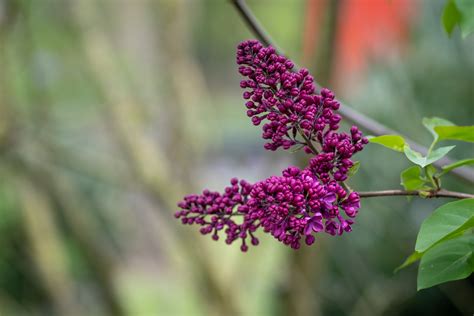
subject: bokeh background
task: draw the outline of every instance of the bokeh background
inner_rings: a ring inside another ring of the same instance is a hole
[[[289,164],[305,165],[307,157],[282,151],[272,153],[264,150],[259,128],[254,127],[246,117],[234,59],[236,44],[253,36],[228,0],[0,0],[0,315],[305,315],[471,315],[474,311],[474,282],[472,277],[416,292],[416,265],[394,275],[393,271],[412,251],[420,222],[442,201],[399,198],[364,199],[353,233],[339,237],[321,236],[313,246],[294,251],[263,235],[259,246],[241,254],[238,244],[230,246],[200,236],[196,227],[183,227],[173,216],[180,197],[206,188],[220,190],[235,176],[253,181],[277,174]],[[282,49],[352,107],[427,145],[431,139],[420,123],[424,116],[440,116],[461,125],[472,125],[474,117],[474,36],[462,39],[458,30],[449,39],[439,21],[445,0],[247,0],[250,7]],[[399,173],[410,164],[401,155],[370,144],[357,158],[362,162],[359,172],[350,182],[358,190],[399,189]],[[452,176],[445,180],[445,187],[473,193],[473,185]],[[474,154],[472,146],[460,144],[450,155],[464,159]]]

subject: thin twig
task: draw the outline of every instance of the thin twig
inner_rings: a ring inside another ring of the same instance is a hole
[[[339,101],[341,104],[339,111],[343,117],[355,124],[360,126],[374,135],[380,135],[395,134],[400,135],[400,133],[363,114],[358,111]],[[284,55],[284,53],[275,43],[261,25],[244,0],[230,0],[247,25],[261,42],[267,46],[270,45],[275,48],[278,53]],[[461,167],[450,171],[455,175],[469,182],[474,183],[474,169],[466,167]],[[426,154],[428,150],[427,148],[405,137],[406,140],[414,150]],[[455,162],[447,157],[444,157],[433,164],[439,167]],[[320,86],[316,81],[315,82],[316,85]]]
[[[384,190],[380,191],[359,192],[359,196],[362,198],[378,197],[395,196],[422,196],[428,198],[455,198],[459,199],[474,198],[474,195],[466,193],[461,192],[457,192],[445,190],[433,191],[422,191],[414,190],[410,191],[400,190]]]
[[[261,25],[255,16],[250,9],[243,0],[230,0],[245,21],[248,27],[252,29],[253,32],[264,45],[267,46],[271,45],[280,54],[284,54],[283,50],[275,44],[275,43]]]
[[[318,150],[314,147],[310,139],[307,138],[305,134],[298,125],[297,128],[297,129],[300,134],[305,141],[306,144],[311,150],[315,155],[318,154]]]

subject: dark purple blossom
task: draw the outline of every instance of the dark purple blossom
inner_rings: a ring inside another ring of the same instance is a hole
[[[351,229],[352,220],[344,218],[340,210],[344,210],[347,216],[353,217],[358,197],[355,192],[350,193],[347,199],[345,190],[335,181],[325,185],[308,169],[301,170],[296,167],[290,167],[283,171],[282,176],[273,176],[264,180],[251,185],[242,180],[239,184],[235,178],[231,182],[231,186],[226,188],[224,194],[205,190],[202,195],[192,195],[185,197],[184,201],[178,203],[181,210],[176,213],[176,217],[180,218],[184,224],[197,224],[202,226],[201,233],[206,234],[212,233],[213,239],[218,240],[218,231],[225,231],[227,244],[240,238],[242,242],[242,251],[248,250],[246,240],[249,236],[252,244],[257,246],[258,240],[253,234],[258,228],[262,228],[264,232],[269,233],[279,241],[297,250],[300,246],[300,238],[305,237],[306,244],[312,244],[314,240],[314,234],[324,231],[332,235],[340,234]],[[235,221],[235,216],[243,216],[243,220],[238,225]]]
[[[239,71],[246,79],[241,81],[240,86],[246,90],[243,95],[246,101],[247,113],[254,125],[259,125],[264,121],[262,137],[268,141],[264,147],[269,150],[288,149],[294,146],[304,147],[305,152],[313,155],[305,169],[290,167],[284,170],[281,176],[273,176],[252,185],[244,180],[231,179],[231,186],[225,188],[224,193],[214,192],[205,189],[201,195],[190,195],[177,205],[181,208],[175,215],[185,224],[200,224],[202,234],[210,234],[214,240],[219,240],[219,234],[224,233],[228,244],[241,239],[241,251],[247,251],[249,243],[256,246],[260,242],[254,234],[258,229],[270,234],[279,241],[296,249],[300,248],[302,237],[308,246],[315,242],[315,234],[325,232],[331,235],[339,235],[352,230],[351,226],[360,206],[360,196],[355,192],[347,192],[341,184],[347,179],[349,170],[354,164],[351,159],[354,154],[362,150],[367,141],[357,127],[353,126],[349,133],[338,132],[341,116],[335,112],[341,106],[329,89],[323,89],[317,94],[313,78],[306,69],[293,72],[294,64],[286,57],[278,55],[273,47],[265,47],[257,41],[251,40],[240,43],[237,52],[237,62],[240,66]]]
[[[226,243],[230,244],[234,241],[240,238],[242,239],[242,251],[247,250],[246,241],[247,236],[250,235],[252,245],[258,245],[258,239],[251,234],[257,228],[250,225],[237,224],[235,221],[235,215],[242,215],[247,213],[249,209],[247,202],[248,198],[253,186],[244,180],[239,181],[235,178],[232,178],[230,186],[226,187],[223,194],[206,190],[200,195],[189,195],[185,197],[183,201],[179,202],[178,206],[181,210],[175,213],[175,218],[180,218],[183,224],[196,224],[201,226],[200,232],[203,234],[212,234],[213,240],[219,240],[219,231],[224,231],[226,235]]]
[[[253,125],[258,125],[264,121],[262,138],[269,140],[265,145],[266,149],[275,150],[280,147],[287,149],[295,145],[307,145],[306,139],[321,143],[328,133],[338,129],[342,117],[334,112],[341,106],[334,98],[334,94],[329,89],[322,89],[319,94],[315,93],[315,87],[313,78],[305,68],[298,71],[292,71],[294,64],[284,56],[278,55],[273,47],[263,47],[257,40],[249,40],[239,44],[237,52],[237,62],[240,66],[239,71],[246,79],[241,81],[240,86],[246,90],[243,95],[248,109],[247,115],[252,118]],[[300,140],[297,136],[298,132],[302,134]]]
[[[315,158],[313,171],[324,181],[328,181],[331,173],[336,181],[346,181],[348,171],[352,164],[351,158],[353,154],[361,150],[368,141],[362,137],[362,133],[354,125],[351,129],[350,134],[336,132],[342,117],[334,111],[339,110],[340,104],[335,98],[334,93],[327,89],[322,89],[319,94],[315,92],[315,87],[313,78],[306,69],[302,69],[297,72],[292,71],[294,64],[285,57],[277,55],[273,47],[263,47],[258,41],[250,40],[239,44],[237,52],[237,62],[240,66],[239,71],[246,79],[241,81],[240,86],[245,89],[244,98],[249,100],[246,104],[248,116],[252,118],[252,122],[257,125],[264,121],[262,137],[268,141],[265,145],[265,149],[274,150],[279,148],[288,149],[296,145],[304,146],[307,153],[314,154],[322,153]]]

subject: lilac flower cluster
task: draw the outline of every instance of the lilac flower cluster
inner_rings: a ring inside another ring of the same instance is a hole
[[[244,180],[231,179],[231,184],[222,194],[205,190],[202,195],[190,195],[177,205],[182,209],[175,214],[185,224],[200,224],[202,234],[211,234],[214,241],[219,238],[218,231],[224,231],[228,245],[240,238],[242,251],[248,251],[248,238],[253,246],[260,242],[254,234],[256,230],[260,228],[281,242],[295,249],[299,248],[302,237],[309,246],[315,242],[314,233],[325,232],[331,235],[341,235],[344,231],[349,232],[360,205],[359,195],[355,192],[347,192],[341,184],[347,179],[350,168],[354,165],[351,158],[356,152],[362,150],[367,141],[357,127],[353,126],[349,134],[337,132],[342,117],[334,112],[341,106],[335,99],[333,92],[323,88],[319,94],[315,92],[314,80],[305,68],[293,73],[294,64],[288,59],[278,55],[272,47],[265,47],[257,41],[251,40],[239,44],[237,52],[237,63],[241,74],[247,78],[239,86],[250,91],[245,91],[243,96],[246,100],[247,114],[251,118],[254,125],[259,125],[264,121],[262,137],[268,141],[264,147],[272,151],[279,148],[288,149],[298,145],[308,153],[314,155],[305,169],[290,167],[283,171],[282,176],[274,176],[258,182],[252,185]]]
[[[250,40],[241,43],[238,47],[237,54],[237,64],[241,65],[238,72],[248,79],[241,81],[240,86],[251,90],[244,92],[243,97],[250,101],[246,101],[247,115],[252,118],[253,125],[259,125],[263,120],[267,121],[263,126],[263,138],[269,140],[265,145],[266,149],[275,150],[281,147],[288,149],[295,144],[305,144],[305,142],[296,138],[297,132],[302,132],[303,136],[311,140],[323,137],[325,132],[338,129],[341,116],[333,112],[341,106],[334,99],[334,93],[324,88],[320,94],[315,94],[315,87],[313,78],[305,68],[293,73],[294,64],[284,56],[277,55],[273,47],[264,47],[258,41]]]
[[[208,234],[212,233],[212,237],[215,241],[219,239],[218,232],[224,230],[227,236],[226,243],[230,244],[238,238],[242,238],[242,243],[241,250],[245,252],[248,248],[246,244],[246,238],[249,234],[252,245],[256,245],[260,242],[252,233],[258,228],[252,224],[244,220],[242,224],[237,224],[235,220],[236,215],[242,216],[248,213],[249,209],[247,203],[253,186],[244,180],[239,180],[234,177],[231,181],[231,186],[226,187],[223,194],[206,190],[203,191],[202,195],[189,195],[185,197],[183,201],[179,202],[177,206],[182,209],[174,214],[176,218],[181,218],[182,224],[196,224],[202,226],[200,230],[201,234]]]
[[[237,51],[237,62],[240,66],[239,71],[246,79],[241,81],[240,86],[247,90],[243,94],[248,109],[247,115],[252,118],[253,125],[258,125],[265,120],[262,137],[268,140],[264,147],[269,150],[275,150],[279,148],[288,149],[295,145],[303,145],[307,153],[315,154],[322,153],[314,158],[311,164],[315,173],[321,180],[328,181],[330,172],[334,169],[334,179],[338,181],[346,181],[347,173],[352,164],[350,160],[353,154],[361,150],[368,141],[354,125],[351,129],[351,134],[337,133],[341,119],[340,115],[334,112],[339,109],[340,105],[331,91],[323,88],[319,94],[315,93],[315,87],[313,78],[306,69],[302,69],[297,72],[292,72],[294,64],[284,56],[279,56],[271,46],[265,48],[257,40],[248,40],[239,44]],[[298,133],[302,139],[298,139]]]
[[[354,217],[359,207],[359,201],[358,196],[346,199],[346,192],[338,183],[334,181],[327,185],[321,184],[313,173],[307,169],[301,170],[296,167],[290,167],[284,170],[281,177],[271,177],[254,185],[251,191],[249,200],[247,204],[249,208],[244,220],[251,223],[257,227],[262,227],[265,232],[269,233],[283,243],[297,250],[300,246],[300,239],[304,236],[307,245],[311,245],[315,240],[313,233],[324,231],[332,235],[339,235],[346,231],[350,231],[353,221],[342,216],[340,209],[344,210],[347,216]]]
[[[313,173],[308,169],[301,170],[296,167],[290,167],[283,171],[282,176],[274,176],[251,185],[244,180],[239,181],[235,178],[231,180],[231,186],[226,187],[223,194],[204,190],[202,195],[188,195],[177,205],[182,209],[174,214],[185,224],[196,224],[201,226],[201,234],[211,234],[214,241],[219,239],[218,232],[223,230],[227,237],[225,242],[229,244],[238,239],[242,239],[241,250],[248,251],[247,240],[249,237],[252,245],[258,245],[259,241],[253,234],[258,228],[262,228],[264,232],[269,233],[281,242],[297,250],[300,246],[300,241],[303,236],[307,245],[311,245],[316,240],[313,234],[323,231],[332,235],[341,235],[344,231],[349,232],[353,223],[351,219],[345,219],[340,209],[350,218],[355,216],[360,205],[358,196],[354,191],[347,196],[347,192],[335,180],[326,185],[320,183]],[[242,216],[240,224],[236,222],[236,216]]]

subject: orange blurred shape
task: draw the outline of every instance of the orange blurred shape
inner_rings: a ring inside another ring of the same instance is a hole
[[[362,77],[369,61],[371,60],[380,60],[401,53],[408,39],[410,27],[417,15],[420,0],[339,0],[335,44],[335,56],[333,74],[337,83],[344,84],[347,79],[355,79]],[[338,0],[307,0],[307,5],[304,37],[303,56],[304,61],[311,52],[311,48],[317,47],[317,39],[321,37],[317,28],[323,27],[321,14],[328,5],[328,1],[338,1]],[[309,20],[320,20],[315,22]]]

